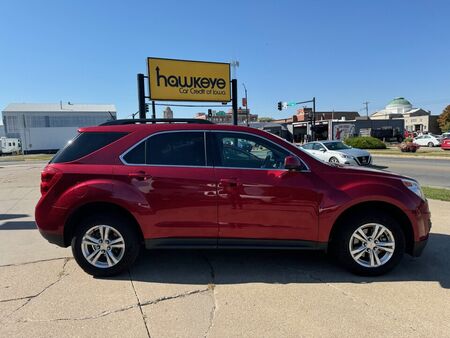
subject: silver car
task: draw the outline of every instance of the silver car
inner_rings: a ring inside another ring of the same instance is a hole
[[[317,158],[325,162],[336,163],[359,166],[366,166],[371,164],[372,158],[369,152],[363,149],[353,148],[346,145],[341,141],[336,140],[334,141],[319,141],[307,143],[301,146],[300,148]]]

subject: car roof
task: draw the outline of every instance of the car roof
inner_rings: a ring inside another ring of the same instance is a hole
[[[201,123],[197,124],[193,123],[157,123],[153,124],[135,124],[94,126],[84,127],[79,128],[79,132],[131,132],[139,130],[147,130],[150,132],[166,131],[175,130],[213,130],[236,131],[246,132],[250,131],[254,132],[258,129],[241,126],[228,125],[206,124]]]
[[[342,140],[325,140],[323,141],[316,141],[318,142],[322,142],[320,143],[326,144],[338,142],[342,142]]]

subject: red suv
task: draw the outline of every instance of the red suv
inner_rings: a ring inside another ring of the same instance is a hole
[[[135,261],[141,247],[174,249],[195,248],[259,248],[328,250],[346,267],[358,274],[379,275],[394,267],[406,253],[419,257],[426,244],[431,225],[428,205],[419,185],[415,180],[384,171],[342,166],[318,161],[294,145],[266,132],[252,128],[211,124],[197,120],[175,120],[163,123],[147,123],[141,120],[118,120],[94,127],[80,128],[78,136],[56,155],[42,172],[41,197],[36,207],[36,222],[41,233],[49,242],[65,247],[71,245],[75,259],[87,273],[97,276],[110,276],[123,271]]]

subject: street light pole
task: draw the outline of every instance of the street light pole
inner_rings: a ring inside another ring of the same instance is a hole
[[[313,130],[311,134],[312,134],[313,141],[315,141],[316,131],[315,132],[316,116],[316,106],[315,108],[316,102],[315,98],[314,96],[312,101],[313,105]]]
[[[243,86],[245,91],[245,104],[246,112],[247,128],[249,125],[249,118],[248,103],[247,90],[245,85],[243,82]]]

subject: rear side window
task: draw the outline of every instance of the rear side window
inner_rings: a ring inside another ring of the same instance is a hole
[[[54,156],[50,163],[59,163],[70,162],[81,158],[95,151],[100,149],[126,135],[126,133],[114,132],[84,132],[86,133],[81,133],[71,141],[62,149]]]
[[[206,166],[205,143],[205,137],[203,132],[172,132],[159,134],[152,136],[145,141],[139,144],[122,157],[127,164],[169,165],[190,166]]]

